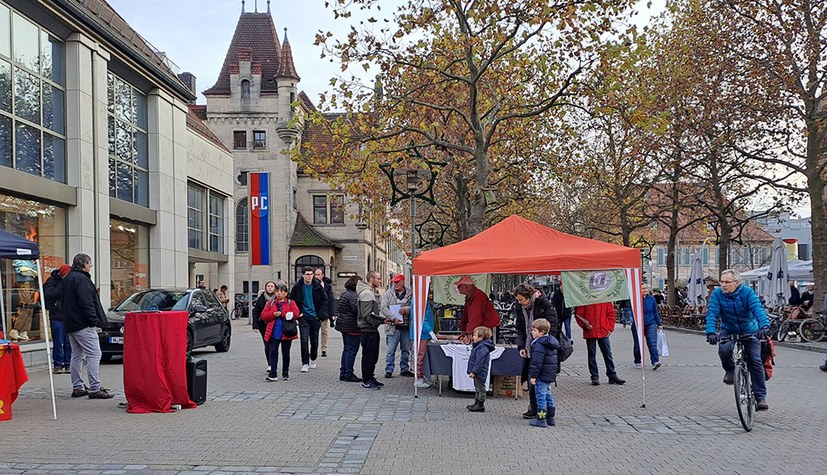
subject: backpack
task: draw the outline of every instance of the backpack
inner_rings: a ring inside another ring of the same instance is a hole
[[[772,339],[769,338],[761,341],[761,357],[763,364],[765,372],[765,379],[770,380],[772,376],[773,372],[774,359],[775,355],[775,347],[774,343]]]
[[[570,357],[574,350],[571,339],[567,337],[564,332],[560,332],[558,339],[559,344],[558,351],[558,364],[564,361]]]

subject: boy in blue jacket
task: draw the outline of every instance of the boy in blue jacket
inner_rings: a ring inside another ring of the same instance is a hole
[[[472,335],[473,343],[467,367],[467,372],[470,378],[474,379],[474,385],[476,393],[474,404],[467,406],[467,409],[472,412],[485,412],[484,404],[486,397],[486,383],[488,374],[490,359],[490,354],[494,349],[494,345],[492,341],[492,332],[490,328],[481,326],[475,328]]]
[[[530,421],[530,426],[539,427],[555,426],[556,405],[551,390],[551,385],[556,379],[558,363],[558,351],[559,343],[557,339],[548,334],[551,324],[545,319],[538,319],[533,322],[531,332],[533,339],[531,344],[529,373],[530,381],[536,390],[537,410],[537,418]]]

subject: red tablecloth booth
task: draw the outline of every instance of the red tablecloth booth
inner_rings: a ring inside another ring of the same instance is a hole
[[[19,388],[28,381],[28,377],[19,346],[16,344],[7,343],[0,345],[0,421],[12,419],[12,405],[17,399]]]
[[[134,413],[173,412],[172,405],[179,405],[183,408],[193,408],[197,405],[190,400],[187,389],[186,358],[188,311],[154,311],[152,312],[130,312],[125,316],[123,369],[125,394],[127,399],[127,412]]]

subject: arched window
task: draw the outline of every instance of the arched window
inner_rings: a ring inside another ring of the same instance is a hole
[[[245,79],[246,80],[242,80],[241,85],[241,99],[244,100],[249,101],[250,97],[250,81]]]
[[[298,258],[295,262],[295,283],[302,279],[301,274],[302,267],[306,266],[310,266],[314,268],[321,267],[325,268],[325,261],[319,257],[314,255],[306,255]]]
[[[248,234],[248,218],[247,205],[248,201],[247,198],[241,198],[236,207],[236,252],[248,252],[249,247]]]

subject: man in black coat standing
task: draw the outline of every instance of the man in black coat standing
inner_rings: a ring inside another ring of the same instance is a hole
[[[74,257],[71,271],[63,279],[61,305],[64,316],[64,326],[69,335],[72,352],[70,370],[73,388],[72,397],[80,397],[87,396],[91,399],[108,399],[113,397],[101,384],[99,377],[99,369],[101,357],[99,338],[95,328],[106,324],[106,316],[90,274],[93,265],[91,257],[80,252]],[[86,359],[89,388],[85,387],[81,374],[81,366],[84,358]]]
[[[328,300],[327,295],[320,282],[314,278],[314,268],[305,265],[302,269],[302,278],[293,287],[289,295],[289,299],[295,301],[300,311],[301,316],[299,320],[302,367],[301,372],[306,373],[311,369],[316,368],[316,361],[318,354],[320,323],[328,318]]]
[[[50,325],[53,341],[52,357],[53,361],[53,370],[55,374],[69,373],[70,362],[71,358],[71,346],[68,334],[65,329],[63,322],[62,299],[62,287],[63,279],[71,270],[71,266],[67,265],[63,265],[59,268],[52,271],[50,276],[43,285],[44,294],[46,306],[48,310],[50,321]]]

